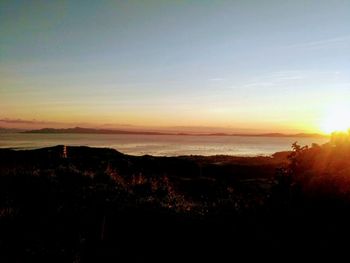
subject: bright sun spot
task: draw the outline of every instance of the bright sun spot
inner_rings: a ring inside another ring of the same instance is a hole
[[[341,103],[337,105],[334,105],[327,110],[321,124],[321,130],[326,133],[329,134],[336,131],[347,131],[350,127],[350,103],[348,104],[341,104]]]

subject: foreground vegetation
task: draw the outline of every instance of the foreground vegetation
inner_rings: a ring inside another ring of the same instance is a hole
[[[63,155],[63,146],[27,151],[0,150],[0,262],[100,262],[172,260],[205,259],[219,260],[227,258],[277,255],[279,251],[291,255],[300,255],[305,252],[312,253],[338,252],[346,249],[348,244],[342,240],[350,235],[350,145],[347,135],[338,135],[325,145],[314,145],[309,148],[294,144],[291,152],[278,153],[271,157],[190,156],[176,157],[128,156],[111,149],[79,147],[67,147],[67,156]]]

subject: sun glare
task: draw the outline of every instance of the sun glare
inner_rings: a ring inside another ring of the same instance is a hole
[[[343,131],[344,132],[349,130],[350,128],[350,105],[344,104],[337,104],[339,105],[335,105],[326,111],[325,115],[321,124],[321,130],[326,133],[329,134],[333,132],[339,131]]]

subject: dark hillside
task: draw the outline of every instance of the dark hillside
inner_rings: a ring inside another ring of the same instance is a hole
[[[341,241],[350,234],[350,195],[349,166],[350,147],[345,143],[337,144],[332,142],[326,145],[308,148],[295,145],[293,152],[276,154],[272,157],[189,156],[175,157],[129,156],[111,149],[80,147],[67,147],[65,152],[63,146],[26,151],[0,150],[0,262],[96,262],[173,260],[178,261],[186,259],[210,259],[220,261],[228,257],[276,257],[280,252],[300,255],[305,252],[318,253],[336,252],[346,248],[349,243]]]

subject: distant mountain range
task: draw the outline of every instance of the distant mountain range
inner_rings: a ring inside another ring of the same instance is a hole
[[[7,128],[0,127],[0,134],[5,133],[16,133],[25,131],[23,129]]]
[[[317,138],[328,137],[325,135],[315,133],[309,134],[311,133],[286,134],[280,133],[263,133],[259,134],[237,133],[199,133],[170,133],[164,132],[142,131],[131,131],[123,130],[101,129],[96,129],[76,127],[75,128],[59,129],[50,128],[46,128],[35,130],[22,131],[23,133],[42,134],[121,134],[144,135],[168,135],[191,136],[239,136],[262,137],[292,137]]]
[[[149,135],[170,135],[170,133],[153,132],[145,131],[128,131],[122,130],[102,129],[96,129],[86,128],[76,127],[74,128],[59,129],[49,128],[45,128],[36,130],[32,130],[24,131],[24,133],[38,133],[43,134],[52,133],[59,134],[64,133],[64,134],[68,133],[73,134],[128,134]]]

